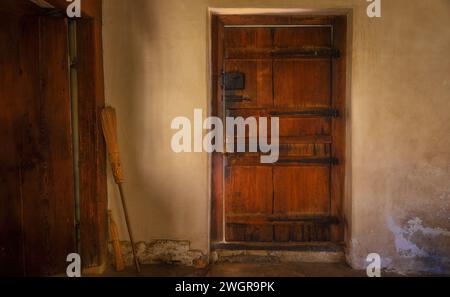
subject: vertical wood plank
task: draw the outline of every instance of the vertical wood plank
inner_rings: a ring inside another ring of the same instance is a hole
[[[80,229],[81,253],[84,268],[98,267],[106,263],[107,221],[106,172],[105,147],[101,130],[100,114],[104,104],[102,55],[100,26],[99,21],[90,19],[77,20],[77,40],[78,62],[77,67],[78,73],[79,139],[80,143],[79,152],[80,158],[79,162],[80,182]]]
[[[23,255],[25,268],[24,273],[39,275],[40,271],[41,259],[38,258],[38,254],[45,250],[44,243],[40,238],[42,225],[40,223],[40,202],[41,184],[40,168],[44,157],[42,153],[40,142],[40,112],[41,100],[39,54],[39,35],[40,37],[39,19],[36,17],[24,19],[21,35],[22,41],[20,46],[21,56],[19,67],[24,70],[24,76],[28,76],[27,83],[21,83],[22,90],[27,90],[19,99],[23,108],[23,120],[20,156],[21,154],[21,189],[23,200],[22,208],[23,214],[22,227],[24,234],[24,248]],[[32,247],[37,254],[33,255]],[[48,257],[42,257],[43,260]]]
[[[345,221],[343,208],[343,204],[345,192],[344,184],[345,178],[346,154],[346,75],[347,41],[347,16],[340,16],[335,18],[334,31],[334,46],[339,49],[341,53],[340,58],[333,60],[333,88],[332,95],[333,108],[340,110],[340,117],[333,120],[332,125],[332,156],[338,159],[339,163],[332,167],[331,177],[332,181],[331,191],[332,195],[331,204],[331,214],[339,219],[340,224],[331,226],[331,240],[335,242],[342,242],[344,239],[345,225]]]
[[[224,218],[223,214],[224,210],[223,197],[223,183],[224,177],[223,173],[224,159],[222,154],[216,152],[211,155],[211,220],[212,224],[211,229],[211,241],[224,241],[224,229],[223,222]],[[212,42],[211,47],[211,71],[212,79],[211,83],[212,89],[212,95],[211,115],[222,118],[223,114],[222,108],[223,100],[222,102],[221,77],[222,67],[221,62],[223,58],[223,40],[224,36],[223,27],[220,23],[218,17],[214,15],[212,18],[212,25],[211,38]]]
[[[275,106],[286,108],[313,107],[328,107],[330,100],[330,60],[323,59],[307,60],[280,60],[278,59],[274,61],[274,100]]]
[[[0,152],[0,276],[20,276],[24,274],[23,251],[22,211],[21,178],[20,157],[19,152],[21,145],[21,137],[23,126],[22,120],[21,93],[28,82],[22,75],[24,69],[18,69],[21,54],[19,50],[21,33],[20,18],[0,12],[0,18],[0,99],[0,135],[2,135],[2,142]],[[24,84],[24,88],[17,88],[17,83]]]
[[[67,255],[76,251],[75,245],[74,210],[73,164],[69,84],[68,45],[67,39],[68,33],[67,20],[60,18],[53,18],[41,17],[39,28],[40,95],[41,94],[39,109],[39,142],[42,158],[39,168],[39,194],[35,211],[39,212],[39,238],[34,238],[42,244],[40,254],[36,253],[33,246],[26,244],[27,274],[34,275],[50,275],[65,272]],[[36,221],[29,219],[32,215],[24,217],[24,230],[30,230],[26,236],[36,236],[31,234]],[[30,200],[34,198],[30,196]]]
[[[30,162],[31,166],[24,171],[22,191],[23,195],[23,205],[24,255],[27,275],[52,275],[64,272],[66,267],[66,258],[69,253],[75,252],[74,223],[73,176],[71,127],[67,48],[67,23],[64,19],[50,18],[39,18],[38,33],[39,42],[35,46],[39,56],[38,88],[33,94],[39,94],[37,100],[30,99],[27,106],[27,125],[30,133],[24,136],[24,146],[31,145],[32,151],[23,153],[24,163]],[[25,46],[22,50],[31,50]]]
[[[330,187],[329,174],[330,170],[328,166],[279,166],[274,168],[274,214],[281,214],[310,215],[327,215],[329,212],[330,196]]]

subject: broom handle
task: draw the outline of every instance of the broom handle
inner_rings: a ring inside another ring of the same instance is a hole
[[[122,202],[123,209],[126,223],[130,239],[133,256],[135,263],[136,268],[138,273],[142,272],[141,271],[137,255],[135,248],[135,244],[134,242],[133,235],[131,227],[129,220],[128,212],[124,195],[124,192],[122,187],[122,183],[118,183],[119,190]]]
[[[134,241],[130,223],[129,221],[129,217],[123,190],[122,185],[125,179],[121,165],[119,148],[117,136],[117,122],[115,109],[111,107],[107,107],[102,110],[102,124],[103,132],[108,150],[110,162],[116,184],[118,185],[122,202],[123,209],[127,227],[131,243],[132,250],[135,263],[137,271],[140,272],[140,268],[139,263],[135,249]]]

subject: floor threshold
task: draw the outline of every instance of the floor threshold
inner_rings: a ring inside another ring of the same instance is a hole
[[[305,243],[272,243],[274,242],[266,243],[242,242],[225,243],[223,242],[211,243],[211,250],[246,250],[253,251],[257,250],[276,251],[292,251],[315,252],[344,252],[344,245],[335,243],[327,242]]]

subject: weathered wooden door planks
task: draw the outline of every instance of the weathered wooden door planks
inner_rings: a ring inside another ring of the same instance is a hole
[[[345,162],[345,17],[244,16],[214,16],[213,21],[213,50],[214,92],[213,114],[220,117],[276,116],[280,118],[280,160],[274,164],[261,164],[255,154],[248,153],[228,154],[214,154],[213,159],[213,222],[212,235],[213,241],[238,242],[272,242],[276,243],[303,242],[341,242],[343,238],[343,224],[342,205]],[[242,73],[245,77],[245,88],[232,94],[246,100],[227,100],[224,94],[229,93],[220,83],[221,71]]]

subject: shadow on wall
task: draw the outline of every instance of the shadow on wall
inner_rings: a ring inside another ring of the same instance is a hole
[[[171,150],[170,142],[172,135],[171,122],[174,117],[192,114],[194,108],[206,108],[206,79],[204,75],[206,67],[205,52],[198,52],[199,45],[205,42],[206,28],[198,10],[191,9],[191,2],[181,0],[179,5],[167,4],[161,1],[133,0],[132,6],[129,1],[109,0],[104,2],[105,12],[104,27],[106,95],[107,103],[117,108],[119,137],[123,158],[123,165],[126,178],[125,188],[131,220],[137,241],[150,241],[156,239],[189,240],[195,249],[207,250],[208,223],[207,208],[207,154],[176,154]],[[110,177],[109,182],[110,201],[116,218],[122,218],[117,190],[112,186]],[[178,19],[180,23],[193,22],[193,30],[171,23],[171,19]],[[118,220],[121,238],[127,239],[123,220]]]
[[[167,224],[163,227],[167,230],[171,230],[172,212],[168,211],[165,200],[165,193],[169,192],[168,184],[158,182],[160,177],[153,175],[149,175],[149,168],[155,165],[143,162],[143,156],[160,151],[161,142],[163,138],[159,129],[148,129],[148,127],[163,127],[161,112],[151,102],[157,98],[148,98],[145,81],[151,87],[155,79],[142,77],[142,73],[150,75],[149,71],[157,74],[164,73],[158,62],[150,62],[152,69],[148,69],[149,60],[154,56],[164,55],[163,49],[152,46],[153,38],[161,29],[155,21],[156,16],[151,13],[158,10],[151,8],[155,1],[147,1],[133,0],[136,5],[130,5],[123,1],[113,1],[113,6],[119,7],[113,10],[121,15],[109,15],[111,19],[117,18],[124,20],[111,23],[116,34],[109,36],[108,47],[114,46],[111,57],[109,72],[112,76],[109,81],[114,83],[107,86],[107,103],[117,108],[119,132],[126,182],[124,186],[129,201],[132,224],[138,241],[147,241],[151,238],[142,238],[142,234],[149,233],[144,230],[148,225],[156,225],[162,221]],[[120,206],[120,198],[116,189],[112,182],[112,177],[109,170],[110,195],[110,207],[114,208],[115,216],[118,218],[121,238],[128,239]],[[143,110],[149,112],[145,118],[141,116]],[[142,210],[154,210],[146,215],[142,212]],[[147,201],[140,201],[138,197],[146,197]],[[146,20],[146,26],[142,26],[142,19]],[[142,141],[144,137],[148,141]]]

